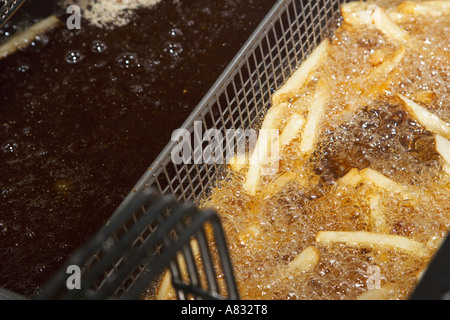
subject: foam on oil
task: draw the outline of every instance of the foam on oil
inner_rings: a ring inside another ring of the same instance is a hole
[[[434,251],[450,227],[449,178],[443,170],[441,160],[434,147],[434,136],[403,110],[396,94],[407,94],[424,102],[429,110],[448,122],[450,118],[450,42],[447,35],[450,28],[450,16],[444,15],[432,18],[408,19],[399,25],[425,44],[419,51],[406,47],[404,58],[392,71],[371,81],[366,80],[372,69],[397,51],[404,44],[387,40],[380,31],[370,28],[354,28],[344,24],[333,35],[328,61],[313,75],[313,79],[326,79],[331,92],[325,119],[320,128],[319,140],[315,151],[308,160],[298,158],[299,139],[294,139],[281,154],[277,176],[263,179],[261,189],[285,172],[294,172],[310,181],[308,185],[292,182],[271,197],[260,193],[253,197],[246,194],[242,187],[246,172],[229,171],[212,191],[210,197],[203,202],[203,207],[213,207],[220,213],[226,232],[240,293],[243,299],[354,299],[368,290],[370,267],[375,266],[380,270],[379,286],[390,285],[389,299],[404,299],[409,296]],[[324,245],[316,243],[315,238],[319,231],[372,231],[373,223],[368,199],[377,194],[381,199],[379,205],[386,219],[387,233],[403,236],[424,244],[430,249],[430,255],[420,258],[404,252],[366,247],[355,248],[344,244]],[[367,167],[376,170],[409,189],[413,196],[406,198],[399,193],[388,192],[370,184],[361,184],[356,187],[341,186],[336,181],[353,168],[363,169]],[[316,246],[320,253],[320,261],[312,271],[297,274],[287,273],[284,267],[308,246]],[[291,101],[290,109],[297,111],[309,102],[312,86],[306,86],[303,92]]]

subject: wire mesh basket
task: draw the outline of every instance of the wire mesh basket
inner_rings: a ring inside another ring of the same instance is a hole
[[[345,1],[333,0],[311,1],[307,0],[287,1],[280,0],[274,6],[202,100],[184,123],[180,129],[185,130],[193,140],[203,138],[196,136],[198,127],[201,126],[200,131],[205,132],[210,129],[218,130],[224,133],[228,130],[238,131],[258,127],[263,116],[270,107],[271,96],[275,90],[281,86],[308,55],[324,38],[330,35],[340,19],[340,4]],[[170,158],[178,142],[171,140],[135,186],[135,191],[148,186],[153,186],[162,194],[172,193],[177,199],[198,201],[208,193],[209,188],[213,185],[221,171],[221,166],[208,156],[198,161],[202,154],[202,145],[194,146],[191,159],[177,165]],[[224,153],[224,158],[228,155]]]
[[[8,20],[12,17],[23,4],[26,0],[1,0],[0,3],[0,28],[4,26]]]

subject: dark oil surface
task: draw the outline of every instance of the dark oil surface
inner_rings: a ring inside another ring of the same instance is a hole
[[[108,30],[97,29],[82,21],[81,30],[68,30],[65,25],[66,11],[54,1],[28,1],[17,14],[0,32],[0,41],[4,42],[18,30],[54,13],[64,22],[60,27],[33,42],[28,48],[0,61],[0,286],[28,296],[36,294],[68,257],[98,230],[130,190],[170,139],[172,131],[179,127],[214,82],[276,0],[171,1],[164,0],[152,9],[139,9],[134,18],[127,26]]]

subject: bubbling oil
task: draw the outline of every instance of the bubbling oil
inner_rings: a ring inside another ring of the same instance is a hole
[[[209,197],[202,202],[201,207],[212,207],[219,212],[225,229],[240,294],[243,299],[354,299],[370,289],[373,266],[377,269],[377,286],[390,288],[387,299],[406,299],[411,293],[434,252],[450,227],[449,176],[443,171],[441,160],[434,147],[434,135],[404,111],[396,94],[400,93],[423,99],[428,109],[445,121],[450,121],[450,41],[447,35],[450,28],[450,17],[444,14],[439,17],[418,17],[402,21],[399,25],[425,44],[419,51],[406,46],[403,60],[388,74],[384,74],[372,81],[367,81],[367,76],[375,66],[398,50],[403,44],[387,39],[380,31],[370,28],[355,28],[343,23],[332,36],[328,60],[313,74],[312,79],[326,79],[330,94],[325,117],[321,125],[315,151],[306,159],[298,156],[299,139],[295,139],[281,151],[277,175],[262,178],[259,192],[254,196],[247,195],[243,188],[246,172],[229,170],[213,189]],[[423,244],[431,251],[424,257],[418,257],[409,253],[370,246],[356,247],[341,243],[325,245],[316,242],[316,234],[321,231],[373,231],[373,219],[368,199],[375,195],[379,197],[379,205],[386,220],[386,233],[406,237]],[[410,197],[381,189],[369,183],[362,183],[356,186],[339,185],[338,180],[353,168],[362,169],[370,167],[409,189]],[[318,249],[320,260],[312,270],[298,273],[287,271],[286,266],[309,245]],[[267,196],[261,190],[287,171],[308,179],[309,183],[300,183],[296,180],[283,186],[277,193]],[[307,105],[311,95],[312,86],[306,86],[303,92],[289,102],[291,111],[297,110],[298,106]]]

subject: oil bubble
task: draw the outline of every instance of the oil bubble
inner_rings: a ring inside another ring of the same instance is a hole
[[[92,43],[91,47],[91,51],[95,53],[101,53],[105,52],[108,48],[108,47],[105,42],[104,42],[100,40],[94,40]]]
[[[179,28],[172,28],[169,32],[169,36],[172,37],[178,37],[176,36],[182,37],[183,35],[183,33],[181,29]]]
[[[32,52],[38,53],[50,42],[50,38],[48,36],[44,35],[38,35],[31,41],[27,47],[27,51]]]
[[[116,59],[116,62],[119,67],[124,68],[139,67],[139,64],[138,59],[136,53],[127,52],[123,52],[125,53],[121,53]]]
[[[30,70],[30,66],[26,64],[22,64],[24,65],[20,65],[17,69],[17,72],[21,73],[25,73]]]
[[[169,54],[173,57],[175,58],[179,58],[179,57],[183,51],[183,47],[182,47],[181,43],[175,42],[168,42],[165,47],[163,51]]]
[[[65,56],[65,61],[70,64],[75,64],[81,61],[84,57],[79,50],[71,50],[67,52]]]
[[[6,233],[8,229],[5,223],[1,222],[0,223],[0,234],[6,234]]]
[[[17,143],[13,141],[9,141],[4,144],[3,145],[1,148],[4,153],[15,153],[19,146],[18,143]]]

